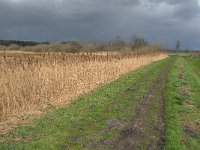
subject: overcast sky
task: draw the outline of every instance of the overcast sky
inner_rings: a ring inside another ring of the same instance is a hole
[[[152,42],[159,42],[169,47],[175,47],[175,41],[180,39],[182,48],[200,49],[200,0],[0,0],[0,39],[28,40],[41,41],[57,41],[74,39],[78,39],[82,41],[86,41],[94,39],[102,41],[114,39],[118,35],[119,35],[126,40],[129,40],[131,36],[136,35],[141,36]]]

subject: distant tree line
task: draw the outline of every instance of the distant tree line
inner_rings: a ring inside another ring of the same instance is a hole
[[[116,38],[112,41],[104,42],[100,43],[93,41],[87,43],[87,46],[91,48],[87,48],[89,49],[93,48],[93,52],[95,48],[96,51],[127,51],[125,50],[130,51],[135,51],[135,50],[149,45],[149,43],[144,38],[137,36],[135,36],[131,37],[130,41],[126,42],[128,41],[123,40],[120,36],[116,36]]]
[[[52,43],[48,42],[38,42],[26,41],[4,40],[0,40],[0,50],[17,50],[28,51],[43,52],[47,51],[51,52],[56,51],[72,53],[87,52],[111,51],[113,51],[128,52],[141,50],[145,47],[151,46],[146,39],[138,36],[132,36],[130,40],[126,41],[122,38],[120,36],[116,36],[115,40],[103,42],[98,42],[94,40],[92,40],[86,43],[81,43],[83,42],[73,40],[71,41],[65,41]],[[154,44],[154,49],[158,50],[158,46],[157,45],[155,49],[155,45]],[[146,48],[145,51],[147,50]]]
[[[49,44],[49,42],[38,42],[28,41],[24,41],[10,40],[0,40],[0,45],[5,46],[11,46],[9,45],[15,44],[21,47],[28,46],[35,46],[39,44]]]

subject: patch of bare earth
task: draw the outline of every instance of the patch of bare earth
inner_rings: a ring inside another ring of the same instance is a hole
[[[113,147],[113,149],[127,150],[142,149],[163,149],[164,141],[165,126],[164,125],[164,110],[165,100],[166,82],[167,76],[169,69],[168,65],[162,69],[157,77],[153,82],[151,85],[149,90],[144,100],[140,106],[139,107],[130,124],[126,126],[122,132],[121,131],[120,137]],[[155,101],[156,100],[158,104],[158,107],[156,111],[156,123],[151,123],[149,120],[151,110],[152,106]]]

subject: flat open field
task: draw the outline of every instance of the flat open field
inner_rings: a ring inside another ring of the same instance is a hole
[[[1,135],[0,140],[0,149],[68,149],[122,149],[126,150],[133,149],[152,149],[179,150],[188,149],[195,150],[200,149],[200,57],[180,56],[176,55],[167,57],[163,55],[150,56],[136,57],[122,57],[113,62],[110,57],[104,61],[93,61],[86,65],[90,65],[91,73],[90,78],[86,75],[83,77],[89,82],[86,82],[86,89],[90,87],[87,83],[105,83],[92,92],[80,96],[75,100],[71,101],[70,105],[65,105],[60,108],[55,108],[50,112],[28,124],[17,127],[13,130]],[[35,80],[52,77],[53,71],[44,70],[48,72]],[[36,103],[27,102],[24,107],[44,104],[42,100],[37,100]],[[69,68],[64,68],[60,77],[65,81],[66,76],[65,72]],[[28,90],[30,90],[29,96],[40,88],[36,87]],[[68,87],[63,93],[75,91]],[[50,84],[51,82],[46,85],[52,89],[56,84]],[[25,78],[28,75],[22,71],[23,79],[29,80]],[[95,73],[100,74],[107,76],[105,77],[95,76]],[[52,106],[60,101],[50,101]],[[87,61],[82,62],[75,65],[84,65]],[[50,80],[40,81],[44,85]],[[60,93],[55,93],[49,95],[55,95],[55,99]],[[78,81],[76,88],[82,85]],[[32,63],[30,69],[35,69]],[[64,82],[63,89],[67,88]],[[79,66],[76,71],[81,70]],[[150,64],[153,60],[158,60]],[[42,73],[44,68],[40,68]],[[28,76],[32,76],[33,71]],[[5,108],[9,111],[14,110]],[[21,108],[20,104],[17,109]],[[110,69],[106,70],[108,66]],[[137,60],[133,62],[137,57]],[[86,91],[94,89],[92,88]]]

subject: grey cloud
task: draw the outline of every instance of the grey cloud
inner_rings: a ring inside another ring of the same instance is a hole
[[[175,17],[178,17],[184,19],[190,19],[196,17],[200,12],[200,8],[198,2],[199,4],[198,0],[150,0],[150,2],[158,4],[163,3],[169,4],[170,5],[174,7],[173,13]]]
[[[199,15],[200,11],[200,9],[197,1],[196,3],[192,3],[182,4],[178,6],[177,7],[175,10],[175,15],[178,16],[179,16],[184,19],[188,19],[193,18]]]
[[[189,2],[190,3],[195,3],[199,1],[197,0],[150,0],[151,2],[158,3],[166,3],[174,5],[179,4],[185,4]]]
[[[128,40],[131,36],[135,34],[146,37],[151,41],[159,41],[170,47],[174,47],[174,41],[177,39],[184,41],[183,47],[198,47],[198,37],[200,40],[200,35],[198,27],[200,25],[199,12],[200,7],[197,0],[18,0],[18,2],[13,2],[10,0],[0,0],[0,39],[8,39],[31,40],[44,41],[48,40],[52,41],[72,39],[78,39],[86,41],[92,38],[99,40],[108,40],[113,39],[116,35],[120,35],[124,38]],[[190,38],[195,36],[195,39]]]

